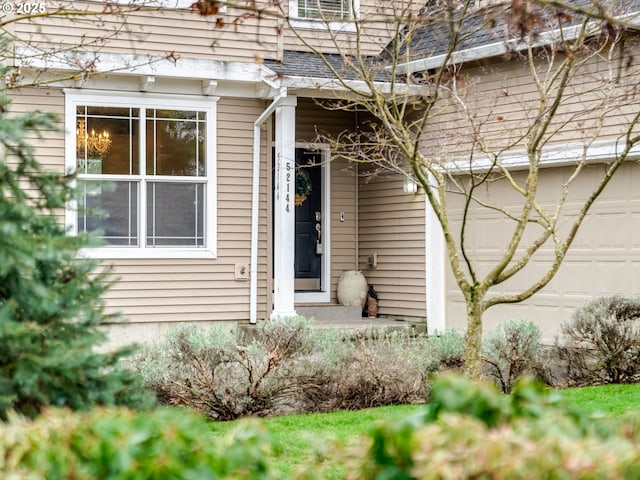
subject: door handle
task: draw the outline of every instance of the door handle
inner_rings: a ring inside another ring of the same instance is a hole
[[[322,242],[321,239],[321,224],[316,222],[315,227],[317,233],[316,248],[316,254],[320,256],[323,252]]]

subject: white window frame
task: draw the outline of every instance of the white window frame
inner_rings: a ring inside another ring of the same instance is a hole
[[[78,106],[115,107],[198,111],[206,113],[206,148],[205,152],[206,176],[197,178],[203,179],[206,186],[205,213],[205,245],[201,247],[147,247],[146,242],[146,200],[143,189],[139,191],[138,212],[137,216],[139,241],[139,246],[107,246],[81,249],[80,255],[95,258],[217,258],[217,209],[216,130],[217,97],[204,96],[154,95],[135,93],[92,91],[80,91],[65,89],[65,171],[71,173],[76,171],[76,110]],[[77,213],[78,209],[77,201],[72,201],[67,204],[65,211],[65,222],[68,234],[78,235]],[[115,180],[139,180],[147,177],[142,172],[136,175],[113,176]],[[142,135],[139,142],[139,158],[146,159],[146,137]],[[84,174],[82,178],[108,180],[110,176],[102,176],[94,178]],[[141,127],[143,134],[145,127],[141,118]]]
[[[360,0],[348,0],[353,7],[352,15],[354,17],[348,21],[336,21],[326,22],[321,19],[314,19],[298,17],[298,10],[299,0],[289,0],[289,9],[292,26],[296,28],[309,29],[321,29],[335,31],[354,32],[356,31],[355,22],[359,17],[360,9]]]

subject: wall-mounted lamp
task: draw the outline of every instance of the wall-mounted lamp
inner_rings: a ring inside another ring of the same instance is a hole
[[[414,180],[410,178],[406,178],[403,183],[403,192],[406,193],[413,193],[413,194],[417,193],[418,189],[418,185]]]

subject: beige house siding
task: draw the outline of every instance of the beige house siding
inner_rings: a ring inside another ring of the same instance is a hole
[[[218,101],[217,144],[217,177],[218,199],[217,209],[218,253],[216,259],[201,259],[195,260],[173,259],[152,260],[148,259],[114,261],[116,274],[121,278],[107,296],[110,309],[122,311],[131,322],[198,321],[222,321],[229,320],[246,321],[249,317],[249,282],[235,280],[235,264],[249,265],[250,255],[251,181],[253,122],[265,108],[262,100],[222,98]],[[267,275],[266,252],[266,224],[267,200],[266,169],[262,168],[261,185],[258,303],[258,317],[265,317],[267,313],[266,282]]]
[[[124,4],[119,14],[102,14],[104,6],[102,2],[76,1],[73,6],[80,11],[96,11],[96,15],[63,16],[27,19],[15,23],[12,28],[15,35],[29,44],[61,51],[69,49],[100,52],[152,55],[197,58],[210,58],[213,54],[218,61],[253,61],[260,58],[281,59],[283,49],[303,51],[319,48],[329,54],[353,49],[356,43],[356,35],[352,32],[331,34],[324,28],[291,27],[269,12],[258,19],[248,15],[250,9],[229,7],[225,13],[206,17],[188,9],[163,8],[129,12]],[[361,54],[378,54],[391,37],[395,25],[386,17],[390,12],[388,3],[377,0],[360,0],[360,18],[367,19],[362,24],[359,39]],[[282,2],[283,11],[288,11],[288,0]],[[268,2],[258,2],[258,7],[268,7]],[[304,43],[296,36],[296,32],[304,38]],[[68,8],[69,2],[60,2]]]
[[[570,318],[573,310],[596,296],[616,294],[635,296],[640,294],[640,167],[635,162],[623,166],[592,208],[556,277],[538,294],[519,304],[496,306],[485,313],[485,331],[500,321],[517,318],[524,318],[534,321],[541,327],[545,339],[550,340],[558,333],[560,323]],[[471,214],[472,222],[469,226],[467,248],[480,276],[489,269],[504,250],[507,238],[514,224],[492,211],[473,205]],[[507,287],[500,287],[499,293],[514,293],[539,277],[551,263],[553,252],[546,246],[534,258],[530,266],[514,277]],[[565,208],[568,213],[575,213],[603,170],[601,165],[587,167],[570,191],[569,199]],[[447,266],[447,327],[465,328],[465,314],[464,301]],[[559,184],[569,173],[569,168],[548,168],[541,172],[539,199],[542,204],[553,206],[559,194]],[[481,199],[515,211],[518,203],[512,189],[503,182],[494,184],[490,189],[481,189]],[[452,198],[450,206],[451,216],[459,226],[462,216],[462,203]]]
[[[235,281],[235,264],[248,265],[250,256],[251,179],[253,122],[265,108],[265,101],[255,99],[221,98],[218,103],[217,142],[217,178],[218,200],[217,209],[218,255],[216,259],[122,259],[105,261],[105,265],[112,264],[117,281],[105,297],[109,311],[122,313],[129,322],[157,322],[247,320],[249,316],[249,281]],[[50,88],[23,89],[11,94],[14,113],[31,112],[37,109],[54,112],[62,119],[64,111],[64,95],[61,90]],[[267,240],[267,182],[266,167],[263,167],[261,176],[258,303],[258,317],[267,316]],[[44,140],[33,139],[39,160],[47,167],[60,171],[64,170],[64,136],[61,131],[44,133]]]
[[[66,47],[83,51],[147,54],[163,56],[172,53],[175,57],[208,58],[215,54],[215,60],[230,61],[253,61],[255,55],[272,58],[277,51],[278,37],[275,19],[265,18],[260,20],[244,19],[237,29],[232,27],[233,20],[244,13],[230,8],[225,16],[227,27],[223,29],[216,28],[216,17],[203,17],[186,9],[181,10],[173,9],[151,10],[109,15],[57,18],[52,16],[15,22],[15,35],[22,39],[28,39],[29,43],[52,48],[59,51]],[[87,5],[91,10],[101,11],[104,7],[102,2],[80,2],[73,2],[77,10],[84,10]]]
[[[397,177],[378,177],[372,181],[360,180],[358,205],[359,211],[359,223],[358,241],[359,247],[359,266],[369,283],[374,285],[379,297],[379,314],[392,316],[426,318],[425,241],[425,202],[423,194],[408,194],[403,192],[402,179]],[[368,266],[368,256],[372,254],[377,254],[378,266],[374,269]]]
[[[331,207],[330,218],[331,243],[330,247],[331,255],[331,274],[330,289],[332,302],[336,302],[336,288],[339,277],[343,271],[356,269],[356,256],[357,214],[356,210],[357,196],[357,180],[353,171],[349,169],[346,161],[336,158],[332,158],[330,166],[330,181],[331,185],[330,200]],[[325,110],[310,99],[301,99],[298,102],[296,113],[296,139],[301,142],[314,142],[319,132],[334,135],[344,130],[353,129],[355,125],[355,116],[340,112]],[[340,220],[340,212],[344,212],[344,221]]]
[[[285,50],[304,51],[310,51],[317,50],[326,53],[332,53],[353,54],[357,58],[362,55],[376,55],[380,53],[383,47],[387,45],[394,34],[394,30],[397,26],[393,19],[393,5],[386,0],[360,0],[359,19],[363,20],[359,25],[359,34],[347,31],[338,27],[330,31],[325,28],[309,28],[293,21],[291,26],[286,24],[283,33],[283,46]],[[288,0],[281,2],[288,11]]]
[[[430,120],[428,130],[424,138],[425,151],[442,161],[454,159],[465,161],[472,150],[473,129],[469,120],[470,115],[481,131],[480,137],[492,152],[498,152],[501,148],[524,149],[523,143],[518,141],[526,128],[531,126],[535,120],[540,98],[530,71],[525,62],[521,60],[506,61],[493,59],[483,62],[483,66],[463,65],[456,86],[458,98],[451,98],[444,91],[436,115]],[[545,147],[562,147],[570,144],[579,145],[590,140],[613,140],[621,134],[623,127],[637,110],[636,69],[619,69],[620,64],[616,61],[609,63],[600,56],[587,61],[576,70],[566,90],[560,107],[544,141]],[[607,84],[609,78],[617,78],[617,74],[622,74],[621,83],[610,89],[600,88]],[[638,52],[638,47],[631,42],[625,51],[625,59]],[[537,66],[543,79],[541,70],[549,65],[539,61]],[[476,159],[482,156],[476,146],[475,153]],[[601,129],[594,128],[601,120]],[[616,104],[624,105],[619,108],[611,108]],[[628,89],[623,91],[621,85],[627,85]],[[628,93],[632,94],[626,98],[621,98]]]
[[[64,136],[62,132],[63,125],[62,120],[64,112],[64,97],[60,89],[48,88],[27,88],[19,91],[9,91],[8,95],[12,103],[10,109],[13,113],[30,113],[36,111],[49,112],[58,116],[61,121],[58,125],[59,131],[52,130],[42,131],[40,136],[31,133],[27,138],[34,149],[39,162],[46,168],[62,172],[64,168]]]

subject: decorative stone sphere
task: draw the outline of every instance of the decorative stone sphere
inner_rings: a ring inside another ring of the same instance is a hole
[[[337,297],[340,304],[347,306],[357,306],[362,308],[365,302],[368,290],[368,284],[363,274],[359,271],[353,270],[349,270],[342,273],[338,282],[337,289]]]

